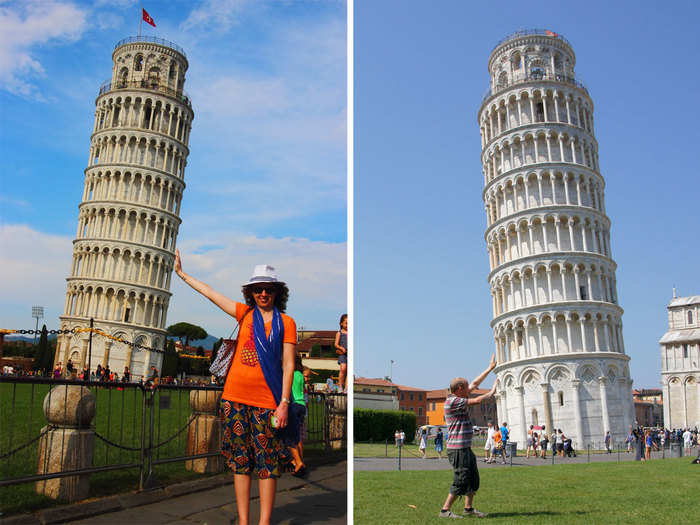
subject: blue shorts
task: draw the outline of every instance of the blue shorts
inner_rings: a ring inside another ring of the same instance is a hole
[[[347,354],[342,354],[338,356],[337,364],[347,364]]]

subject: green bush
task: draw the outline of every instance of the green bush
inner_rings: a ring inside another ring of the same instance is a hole
[[[416,416],[414,412],[407,411],[381,410],[354,408],[354,433],[355,441],[383,441],[387,439],[393,442],[395,429],[403,430],[406,436],[406,442],[409,443],[413,441],[416,430]]]

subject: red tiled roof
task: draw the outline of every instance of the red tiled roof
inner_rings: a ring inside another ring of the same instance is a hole
[[[421,388],[414,387],[402,385],[394,384],[392,384],[400,390],[407,391],[413,391],[426,392],[426,390]]]
[[[449,394],[449,389],[440,389],[438,390],[432,390],[428,391],[426,398],[429,399],[435,399],[446,398]],[[471,391],[471,396],[477,395],[481,395],[489,392],[491,390],[487,389],[476,388]]]
[[[384,379],[374,378],[354,377],[354,383],[357,384],[376,386],[384,386],[395,387],[398,386],[388,381]]]
[[[448,394],[448,389],[440,389],[438,390],[432,390],[428,391],[427,395],[427,399],[436,398],[446,398]]]

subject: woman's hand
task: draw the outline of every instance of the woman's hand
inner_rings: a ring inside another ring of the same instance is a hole
[[[496,367],[496,357],[495,353],[493,353],[491,358],[489,367],[491,371],[492,370]]]
[[[287,426],[288,418],[288,413],[289,403],[285,401],[279,403],[274,413],[276,420],[276,428],[280,429]]]
[[[492,397],[495,395],[497,387],[497,381],[493,386],[490,392],[489,391],[489,396]]]
[[[176,249],[175,259],[174,264],[174,269],[175,273],[181,276],[180,274],[183,273],[182,270],[181,260],[180,256],[179,249]]]

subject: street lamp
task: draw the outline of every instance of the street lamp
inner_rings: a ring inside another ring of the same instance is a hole
[[[32,344],[36,345],[36,332],[38,329],[38,325],[39,319],[44,317],[44,307],[40,306],[33,306],[32,309],[32,317],[36,319],[36,326],[34,336],[34,343]]]
[[[395,363],[395,361],[394,360],[390,360],[390,370],[389,379],[392,383],[393,381],[393,366]]]

